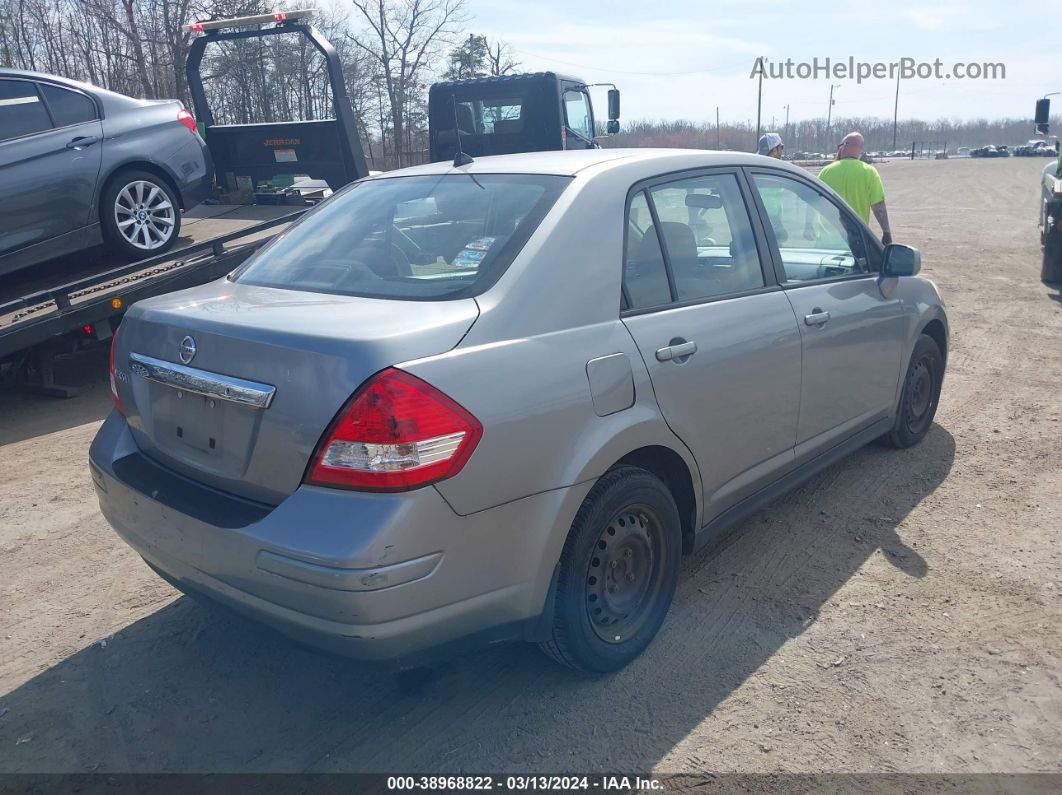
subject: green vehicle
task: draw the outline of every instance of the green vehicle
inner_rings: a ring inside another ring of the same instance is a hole
[[[1060,152],[1057,161],[1048,163],[1041,175],[1042,199],[1039,220],[1039,226],[1043,250],[1042,281],[1046,283],[1062,283],[1062,152]],[[1035,119],[1037,133],[1047,134],[1049,126],[1050,100],[1045,97],[1037,101]]]

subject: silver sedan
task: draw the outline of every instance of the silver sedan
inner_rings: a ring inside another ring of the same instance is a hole
[[[206,595],[298,637],[357,657],[414,660],[457,645],[510,639],[534,641],[563,664],[591,673],[618,669],[646,649],[665,620],[681,559],[782,493],[871,440],[902,447],[918,443],[932,425],[948,349],[948,322],[935,285],[919,276],[919,252],[902,244],[884,247],[830,189],[798,167],[752,155],[673,150],[593,150],[485,157],[467,166],[432,164],[364,179],[325,201],[223,280],[134,305],[120,328],[111,355],[115,407],[91,447],[91,469],[104,516],[154,570],[182,590]]]

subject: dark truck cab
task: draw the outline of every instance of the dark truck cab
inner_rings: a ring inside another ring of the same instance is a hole
[[[430,158],[432,162],[454,159],[457,152],[457,129],[460,133],[461,150],[467,155],[474,157],[522,152],[597,148],[594,114],[588,84],[579,79],[550,72],[540,72],[440,82],[432,85],[429,92],[429,122]],[[608,133],[613,134],[619,130],[619,91],[613,86],[608,93]]]

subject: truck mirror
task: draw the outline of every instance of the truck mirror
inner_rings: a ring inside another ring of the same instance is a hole
[[[1035,116],[1034,120],[1037,134],[1047,134],[1049,129],[1050,99],[1044,98],[1036,102]]]
[[[619,133],[620,129],[620,125],[619,121],[615,119],[612,119],[607,122],[606,131],[608,135],[615,135]]]
[[[608,110],[608,120],[613,121],[618,120],[620,116],[620,93],[618,89],[613,88],[607,92]]]

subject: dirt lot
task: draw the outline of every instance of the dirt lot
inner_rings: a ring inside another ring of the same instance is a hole
[[[101,361],[88,394],[66,402],[0,394],[0,771],[684,771],[1061,771],[1062,735],[1062,300],[1040,283],[1035,217],[1040,159],[889,163],[881,166],[897,238],[922,248],[926,273],[943,289],[953,328],[953,349],[936,424],[921,447],[901,452],[868,447],[750,520],[722,545],[687,560],[672,613],[653,647],[628,670],[596,682],[571,675],[527,647],[492,648],[410,678],[309,651],[238,619],[223,618],[170,590],[118,540],[98,514],[86,467],[86,449],[109,404]]]

